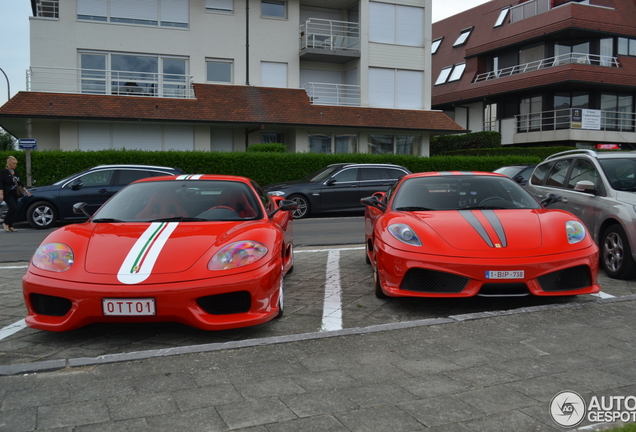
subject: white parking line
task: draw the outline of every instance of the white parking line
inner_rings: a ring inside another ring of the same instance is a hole
[[[596,296],[602,299],[610,298],[614,298],[615,296],[605,293],[602,291],[598,292],[600,293],[591,294],[592,296]]]
[[[25,328],[26,328],[26,324],[25,319],[23,319],[1,329],[0,330],[0,340],[12,335]]]
[[[329,251],[326,269],[326,273],[325,294],[323,306],[323,314],[321,331],[333,331],[342,329],[342,312],[341,291],[339,261],[340,257],[340,252],[338,249]]]

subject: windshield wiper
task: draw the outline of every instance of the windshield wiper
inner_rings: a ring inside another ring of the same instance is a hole
[[[428,211],[435,210],[430,208],[417,206],[408,206],[404,207],[399,207],[395,209],[398,211]]]
[[[123,220],[112,218],[96,218],[98,219],[94,219],[90,222],[97,223],[113,223],[124,222]]]

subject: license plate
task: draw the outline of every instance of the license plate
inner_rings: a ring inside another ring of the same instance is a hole
[[[155,299],[151,298],[138,298],[134,299],[128,298],[123,299],[121,298],[105,298],[102,300],[103,310],[103,314],[107,316],[150,316],[155,315]]]
[[[524,270],[516,270],[514,271],[486,271],[486,276],[485,274],[486,279],[524,279]]]

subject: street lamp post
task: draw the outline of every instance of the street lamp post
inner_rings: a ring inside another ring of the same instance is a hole
[[[2,68],[0,68],[0,71],[4,76],[7,82],[7,87],[8,95],[7,102],[10,98],[10,85],[8,77]]]

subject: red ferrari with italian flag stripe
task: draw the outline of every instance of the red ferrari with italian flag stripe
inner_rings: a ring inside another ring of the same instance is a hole
[[[291,212],[297,207],[294,202],[268,196],[254,181],[243,177],[210,175],[180,175],[144,179],[128,185],[117,193],[84,223],[64,226],[47,236],[35,253],[23,279],[23,291],[28,313],[25,321],[32,328],[55,331],[72,330],[95,322],[177,322],[207,330],[217,330],[261,324],[282,315],[284,303],[283,276],[293,269],[293,218]],[[82,211],[85,206],[78,202],[75,211]]]
[[[490,296],[559,296],[597,293],[600,289],[597,283],[598,267],[598,249],[582,222],[576,216],[564,211],[544,208],[551,201],[560,200],[558,196],[548,196],[546,202],[540,203],[513,180],[500,174],[481,172],[427,172],[404,176],[385,193],[380,192],[361,200],[365,206],[366,261],[373,266],[375,294],[378,298],[395,297],[451,297]]]

